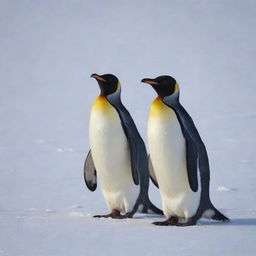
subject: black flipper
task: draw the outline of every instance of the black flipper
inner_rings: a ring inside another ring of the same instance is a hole
[[[186,143],[186,158],[187,170],[188,178],[191,190],[194,192],[197,192],[198,188],[198,151],[196,145],[191,138],[188,132],[187,132],[184,127],[184,131]]]
[[[186,145],[186,159],[187,171],[188,179],[190,186],[190,187],[193,192],[197,192],[198,188],[198,150],[195,142],[192,138],[187,128],[184,124],[183,120],[180,115],[180,112],[175,109],[174,110],[175,112],[180,124],[183,135],[185,139]]]
[[[150,155],[148,157],[148,165],[150,177],[153,184],[157,187],[159,187],[158,184],[157,179],[155,175],[155,174],[151,160]]]
[[[191,117],[179,102],[173,106],[171,106],[174,110],[177,116],[182,127],[182,131],[186,140],[186,155],[188,175],[190,186],[195,193],[198,189],[198,170],[200,175],[202,191],[205,196],[204,200],[205,199],[209,198],[209,187],[210,173],[209,162],[207,152],[204,144],[199,134]],[[206,200],[204,203],[208,203]]]
[[[91,152],[91,150],[89,151],[84,164],[84,178],[86,185],[90,191],[95,191],[97,187],[97,176],[96,171],[93,160]]]
[[[125,122],[127,121],[123,119],[122,118],[120,114],[121,120],[121,124],[123,128],[125,134],[128,141],[129,147],[130,148],[132,173],[133,180],[135,184],[135,185],[139,185],[139,164],[140,158],[139,151],[137,148],[137,146],[135,142],[134,144],[135,137],[134,139],[134,134],[132,134],[131,129],[129,122]]]

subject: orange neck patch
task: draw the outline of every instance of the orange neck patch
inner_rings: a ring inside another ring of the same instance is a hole
[[[153,102],[150,109],[150,117],[161,117],[165,116],[166,117],[170,117],[172,112],[171,109],[162,102],[162,98],[161,97],[157,97]]]

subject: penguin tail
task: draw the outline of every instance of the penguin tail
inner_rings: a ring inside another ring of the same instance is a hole
[[[229,222],[230,220],[229,218],[224,215],[219,211],[216,209],[214,209],[214,215],[210,218],[212,219],[225,222]]]
[[[211,219],[219,221],[228,222],[231,220],[223,214],[212,205],[211,204],[211,208],[210,208],[213,212],[214,213],[210,216],[210,220]]]
[[[153,214],[164,215],[163,211],[157,207],[148,199],[147,199],[143,206],[142,211],[140,212],[144,213]]]

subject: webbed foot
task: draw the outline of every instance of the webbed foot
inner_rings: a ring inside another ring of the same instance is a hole
[[[158,222],[153,222],[154,225],[165,226],[173,226],[177,225],[178,221],[178,218],[174,216],[171,216],[170,218],[164,221]]]
[[[102,215],[96,215],[92,217],[97,218],[110,218],[108,217],[115,219],[119,219],[132,218],[132,214],[131,216],[130,213],[127,213],[123,215],[121,215],[119,210],[115,210],[114,208],[110,214]]]

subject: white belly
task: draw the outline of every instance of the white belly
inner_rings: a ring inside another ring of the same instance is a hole
[[[184,218],[188,218],[192,216],[196,213],[199,204],[200,196],[200,188],[196,193],[191,190],[188,180],[186,164],[186,155],[185,140],[182,133],[180,125],[176,116],[175,112],[165,105],[163,107],[161,102],[157,102],[157,106],[154,102],[151,111],[148,126],[148,138],[149,152],[151,157],[152,163],[159,186],[164,214],[168,217],[173,216]]]
[[[94,163],[105,200],[110,211],[111,210],[116,209],[122,212],[128,212],[132,210],[139,195],[139,186],[135,186],[133,180],[131,171],[130,154],[128,142],[125,135],[117,112],[110,104],[105,102],[106,106],[104,108],[94,106],[91,112],[89,134],[91,150]]]

